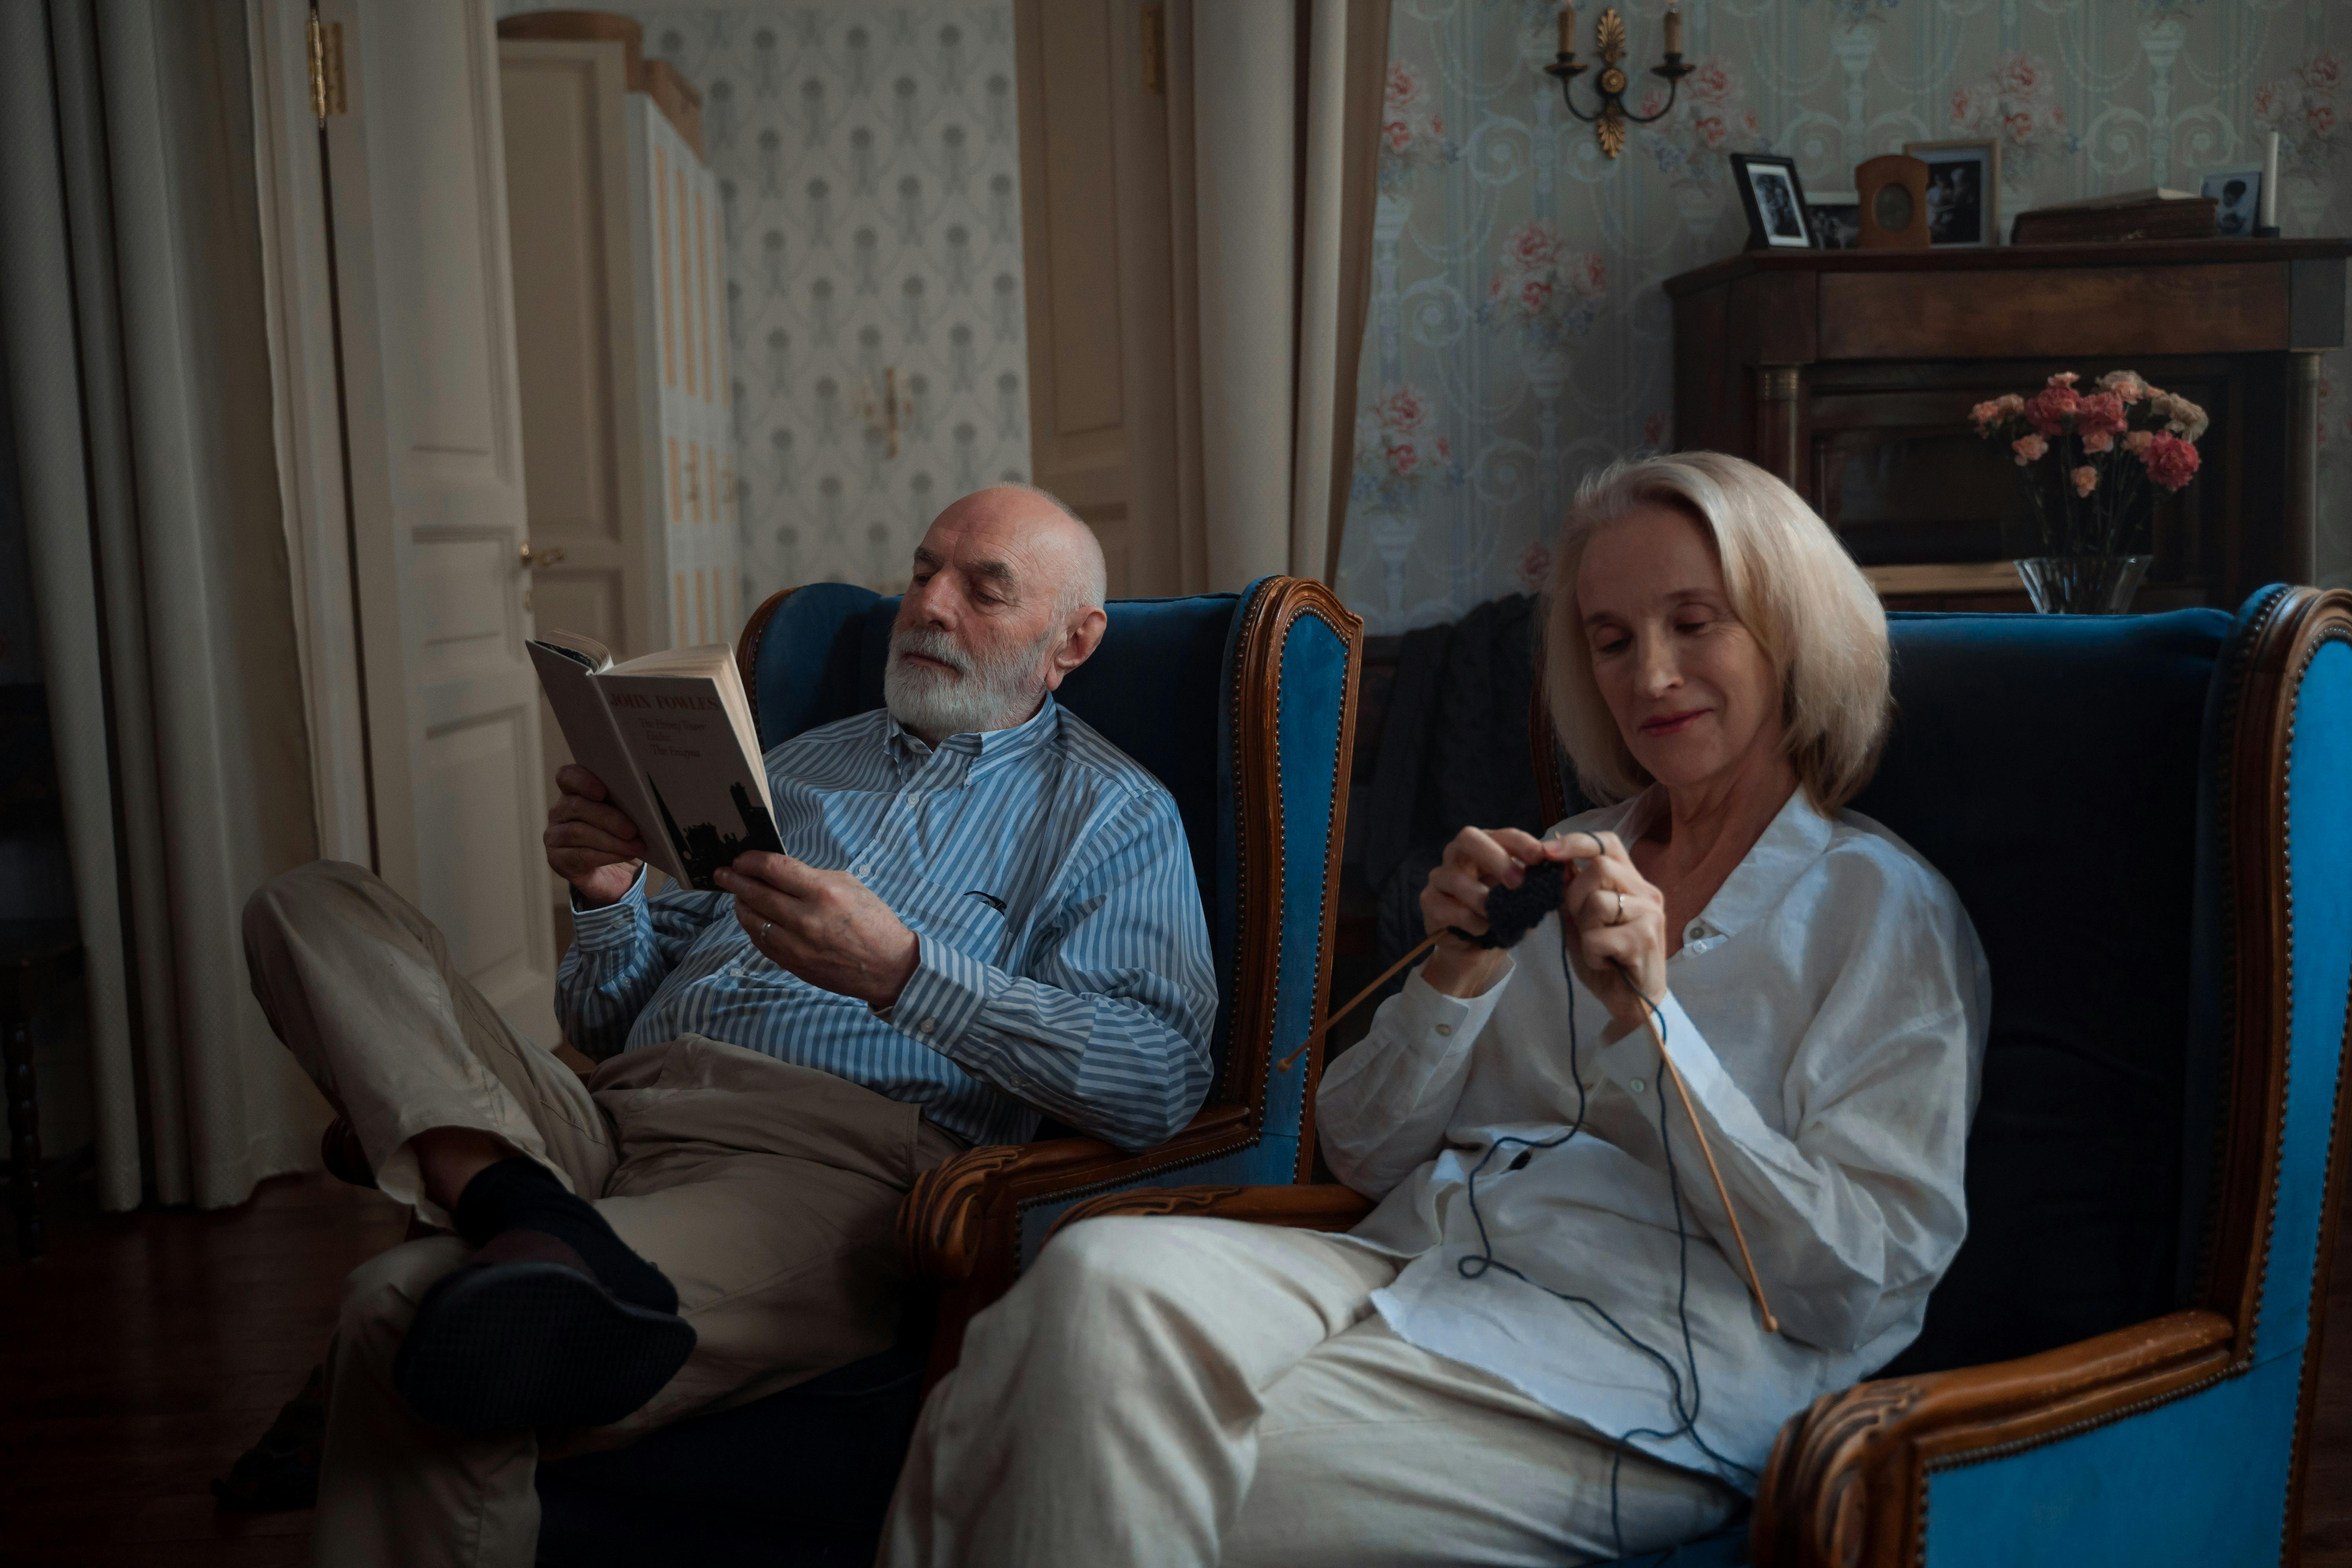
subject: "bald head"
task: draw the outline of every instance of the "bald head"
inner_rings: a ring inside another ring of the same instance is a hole
[[[885,684],[886,699],[901,723],[934,744],[949,734],[1008,727],[1025,721],[1066,675],[1091,656],[1105,628],[1105,560],[1092,530],[1049,493],[1027,485],[1003,483],[964,496],[940,513],[916,551],[913,575],[897,620]]]
[[[1095,531],[1059,499],[1041,487],[1008,482],[980,489],[950,504],[934,522],[933,531],[952,525],[1026,556],[1040,583],[1050,582],[1056,606],[1066,615],[1086,609],[1101,609],[1107,595],[1107,566]]]

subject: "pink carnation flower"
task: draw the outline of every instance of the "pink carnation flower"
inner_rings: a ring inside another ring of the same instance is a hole
[[[2116,443],[2114,435],[2102,431],[2085,435],[2083,438],[2084,451],[2088,454],[2103,454],[2111,450]]]
[[[2049,448],[2047,443],[2042,436],[2030,434],[2011,443],[2018,466],[2023,466],[2044,456]]]
[[[2053,377],[2053,384],[2026,403],[2023,409],[2024,416],[2036,431],[2047,437],[2062,434],[2066,420],[2075,414],[2081,400],[2069,385],[2057,384],[2057,378]]]
[[[2122,398],[2112,392],[2093,394],[2080,398],[2075,413],[2075,432],[2084,437],[2104,436],[2111,437],[2123,432],[2126,427]]]
[[[2080,497],[2088,497],[2096,487],[2098,480],[2097,469],[2090,465],[2083,465],[2072,469],[2068,477]]]
[[[2145,430],[2132,431],[2123,438],[2125,449],[2135,456],[2144,456],[2154,438],[2154,433]]]
[[[2046,384],[2051,387],[2072,387],[2080,378],[2077,373],[2067,372],[2054,374],[2048,378]]]
[[[2002,416],[1998,400],[1987,400],[1977,404],[1970,408],[1969,416],[1980,435],[1985,434],[1989,426],[1998,422]]]
[[[2168,434],[2157,433],[2140,456],[2151,479],[2169,490],[2176,492],[2190,481],[2202,463],[2195,445]]]
[[[2124,405],[2136,402],[2149,395],[2150,389],[2135,371],[2115,370],[2100,377],[2097,384],[2104,390],[2115,394]]]

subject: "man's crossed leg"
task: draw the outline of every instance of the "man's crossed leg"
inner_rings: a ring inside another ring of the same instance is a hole
[[[685,1415],[766,1394],[885,1348],[895,1339],[901,1276],[891,1237],[898,1203],[916,1176],[964,1146],[905,1105],[839,1079],[692,1035],[610,1059],[585,1083],[549,1052],[516,1034],[452,964],[440,932],[365,869],[321,861],[274,879],[248,903],[245,935],[254,987],[275,1029],[353,1127],[385,1193],[459,1235],[405,1243],[352,1274],[329,1358],[327,1422],[316,1538],[320,1560],[352,1563],[528,1563],[538,1527],[533,1472],[539,1454],[613,1446]]]

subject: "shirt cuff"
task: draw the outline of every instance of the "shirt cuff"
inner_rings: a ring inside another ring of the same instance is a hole
[[[993,985],[991,967],[947,944],[919,933],[919,965],[889,1009],[876,1011],[901,1032],[931,1048],[942,1050],[969,1028],[986,1002]]]
[[[1515,962],[1507,957],[1504,967],[1493,984],[1478,995],[1464,999],[1440,992],[1427,983],[1418,966],[1411,973],[1400,995],[1383,1008],[1384,1021],[1392,1037],[1417,1053],[1435,1060],[1468,1047],[1484,1028],[1516,969]]]
[[[641,866],[636,879],[623,898],[609,905],[593,908],[581,907],[576,888],[571,890],[570,902],[576,946],[586,952],[614,952],[627,949],[635,943],[641,918],[646,908],[645,867]]]

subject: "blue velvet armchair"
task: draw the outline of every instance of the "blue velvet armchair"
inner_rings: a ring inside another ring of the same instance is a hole
[[[1855,807],[1893,827],[1946,873],[1970,910],[1992,966],[1994,1011],[1969,1157],[1970,1236],[1933,1299],[1921,1339],[1875,1378],[1822,1397],[1781,1429],[1748,1529],[1677,1551],[1678,1568],[1732,1563],[1949,1568],[2272,1563],[2294,1560],[2332,1238],[2344,1178],[2347,994],[2352,993],[2352,594],[2273,586],[2242,607],[2130,617],[1894,616],[1898,721],[1877,777]],[[1104,1213],[1198,1213],[1334,1229],[1369,1208],[1345,1188],[1199,1185],[1109,1196],[1072,1210],[1065,1224]],[[1537,727],[1540,776],[1559,777],[1548,731]]]
[[[1233,595],[1112,603],[1101,648],[1061,687],[1060,701],[1158,776],[1177,801],[1188,837],[1219,974],[1215,1087],[1193,1121],[1162,1146],[1133,1153],[1049,1126],[1029,1144],[977,1147],[927,1175],[903,1203],[898,1231],[919,1298],[901,1347],[758,1401],[663,1429],[628,1447],[541,1464],[541,1568],[593,1568],[654,1562],[867,1564],[924,1388],[954,1363],[967,1321],[1007,1289],[1060,1213],[1083,1198],[1183,1175],[1246,1184],[1293,1183],[1312,1170],[1311,1105],[1322,1052],[1276,1070],[1320,1018],[1330,963],[1362,624],[1318,584],[1272,576]],[[879,705],[894,600],[848,584],[818,584],[774,595],[746,623],[737,655],[765,744]]]

